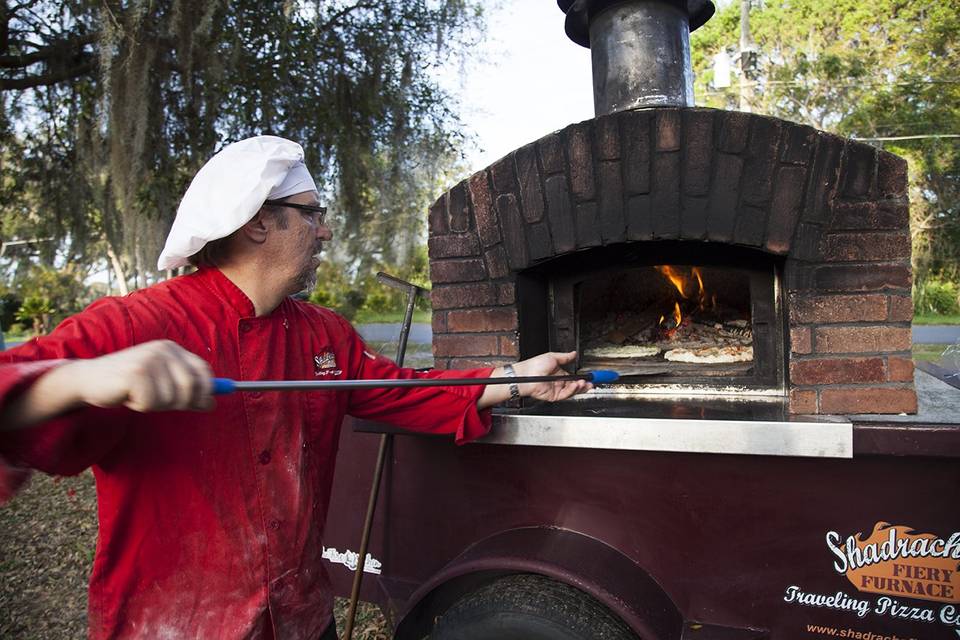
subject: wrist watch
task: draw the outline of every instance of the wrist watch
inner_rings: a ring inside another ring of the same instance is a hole
[[[509,383],[510,400],[517,400],[521,398],[519,387],[516,382]],[[503,366],[505,377],[516,378],[516,373],[513,366],[510,364]]]

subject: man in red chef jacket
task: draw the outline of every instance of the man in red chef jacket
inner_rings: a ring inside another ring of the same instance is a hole
[[[66,476],[92,466],[97,482],[100,531],[89,590],[90,638],[305,639],[334,638],[331,588],[320,558],[340,426],[345,414],[384,421],[416,431],[454,434],[458,444],[485,434],[491,421],[485,409],[510,397],[506,386],[439,387],[328,392],[240,393],[211,399],[211,378],[215,375],[240,380],[447,377],[557,374],[575,355],[547,353],[507,368],[416,373],[368,349],[347,321],[330,311],[289,297],[313,284],[322,243],[333,238],[299,144],[264,135],[228,145],[200,170],[184,196],[158,265],[161,270],[193,263],[199,270],[120,298],[104,298],[61,324],[53,333],[0,355],[0,499],[8,499],[31,468]],[[512,391],[546,400],[561,400],[590,387],[584,382],[522,384]]]

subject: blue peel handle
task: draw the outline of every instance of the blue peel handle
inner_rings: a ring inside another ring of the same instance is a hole
[[[227,378],[213,378],[213,395],[220,395],[232,393],[236,390],[236,385],[234,380]]]
[[[615,382],[619,379],[619,375],[616,371],[608,370],[597,370],[590,373],[591,377],[590,381],[595,384],[603,384]]]

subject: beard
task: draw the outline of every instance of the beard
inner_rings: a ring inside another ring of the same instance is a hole
[[[317,283],[318,277],[317,270],[321,261],[320,256],[322,249],[322,245],[318,244],[309,259],[307,263],[298,275],[295,280],[297,288],[297,292],[312,292]]]

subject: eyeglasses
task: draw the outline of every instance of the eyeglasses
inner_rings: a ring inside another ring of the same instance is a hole
[[[265,205],[270,205],[282,207],[288,207],[314,214],[314,218],[318,226],[324,225],[327,208],[323,206],[293,203],[280,200],[268,200],[263,201]]]

